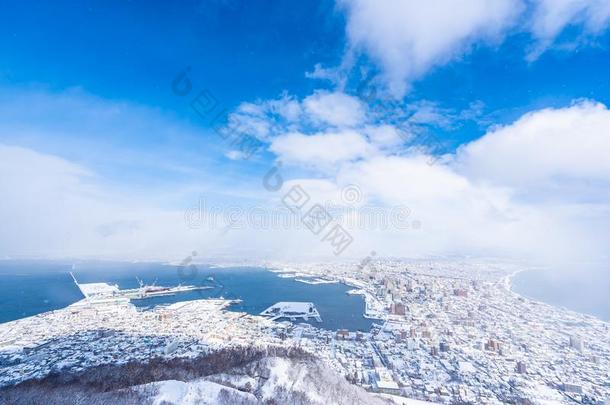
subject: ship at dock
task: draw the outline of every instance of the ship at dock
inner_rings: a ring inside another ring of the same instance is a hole
[[[174,287],[164,286],[149,285],[145,284],[138,278],[139,288],[125,289],[121,290],[118,285],[106,283],[79,283],[73,273],[70,272],[74,282],[85,298],[86,303],[87,302],[128,301],[163,296],[172,296],[181,293],[209,289],[213,287],[207,286],[179,285]]]

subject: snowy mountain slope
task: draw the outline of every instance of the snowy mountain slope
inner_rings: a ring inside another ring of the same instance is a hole
[[[277,404],[289,403],[294,404],[383,404],[388,402],[375,397],[358,387],[351,385],[342,377],[329,370],[321,361],[309,359],[298,360],[276,357],[269,357],[224,372],[188,382],[166,381],[152,383],[136,388],[150,391],[151,385],[157,392],[151,399],[152,404],[177,404],[181,405],[202,404],[258,404],[262,403]]]

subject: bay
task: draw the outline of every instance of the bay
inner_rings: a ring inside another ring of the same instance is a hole
[[[84,298],[68,273],[72,272],[80,283],[102,282],[117,284],[121,289],[138,287],[138,277],[143,283],[167,286],[186,285],[203,285],[213,287],[205,290],[182,293],[171,296],[157,297],[132,301],[135,305],[143,309],[158,305],[203,298],[241,299],[242,303],[231,305],[230,310],[241,311],[256,315],[278,301],[301,301],[314,302],[324,322],[309,321],[312,325],[331,330],[342,328],[368,331],[373,322],[363,317],[364,303],[362,297],[345,294],[352,288],[339,283],[314,285],[299,282],[292,278],[283,278],[266,269],[246,267],[217,268],[200,265],[188,267],[182,267],[156,263],[83,262],[77,263],[37,261],[0,261],[0,323],[63,308]]]

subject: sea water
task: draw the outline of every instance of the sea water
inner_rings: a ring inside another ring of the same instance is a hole
[[[5,322],[65,307],[84,298],[68,273],[72,272],[80,283],[104,282],[118,285],[120,289],[137,288],[139,278],[144,284],[162,286],[191,285],[212,287],[210,289],[181,293],[171,296],[164,296],[131,301],[142,309],[175,302],[204,298],[240,299],[242,303],[231,305],[230,310],[257,314],[278,301],[305,301],[314,303],[321,315],[323,322],[309,321],[312,325],[331,330],[342,328],[368,331],[373,322],[363,317],[364,304],[363,297],[345,294],[352,288],[340,283],[312,285],[300,282],[292,278],[283,278],[266,269],[249,267],[217,268],[201,265],[185,267],[154,263],[122,263],[98,262],[76,263],[37,261],[2,261],[0,265],[0,322]]]

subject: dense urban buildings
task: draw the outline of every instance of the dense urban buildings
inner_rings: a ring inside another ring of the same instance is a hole
[[[43,376],[53,371],[85,369],[94,365],[135,360],[145,361],[153,357],[183,357],[233,346],[271,346],[299,347],[318,356],[349,381],[373,393],[412,398],[440,403],[600,403],[610,397],[610,324],[595,318],[527,299],[510,291],[510,279],[519,266],[494,261],[456,260],[412,261],[392,259],[375,259],[363,267],[356,263],[320,264],[266,263],[268,267],[285,277],[294,277],[304,282],[313,280],[338,281],[354,287],[348,293],[361,295],[365,302],[363,316],[376,321],[369,331],[325,330],[319,322],[300,323],[300,319],[272,321],[264,317],[229,311],[231,300],[209,299],[182,302],[149,310],[138,310],[126,301],[100,302],[83,300],[64,309],[0,325],[0,384],[5,385]],[[288,308],[301,308],[294,303],[279,303]],[[316,310],[308,303],[303,303],[306,312]]]

